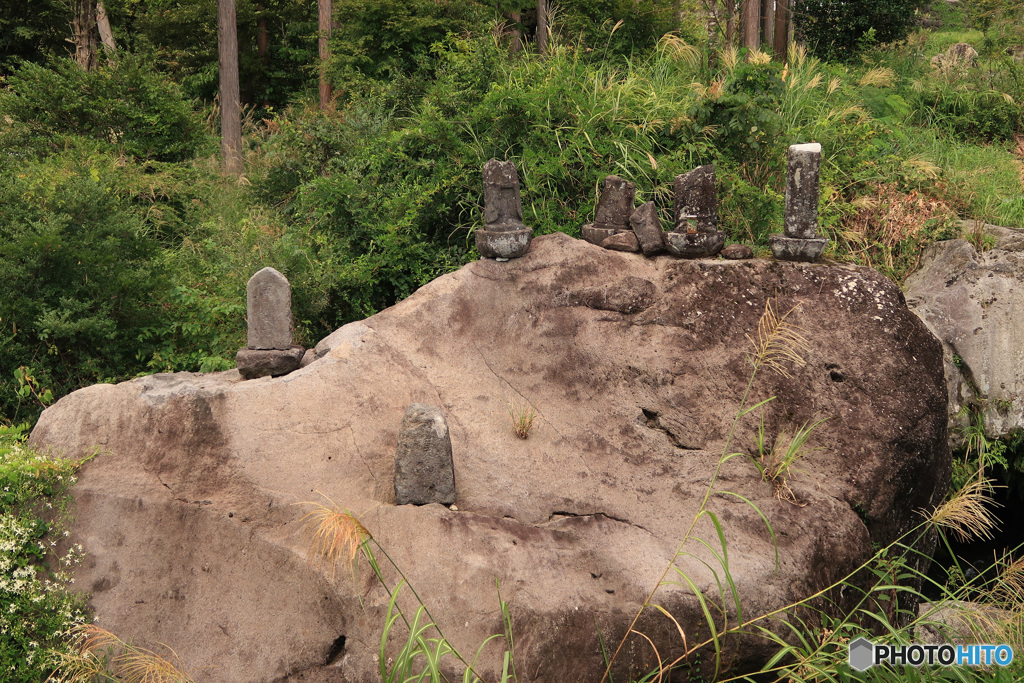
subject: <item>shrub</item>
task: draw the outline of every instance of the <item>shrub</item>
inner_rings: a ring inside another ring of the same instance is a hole
[[[59,149],[61,140],[68,134],[90,137],[112,145],[137,158],[165,161],[179,161],[193,157],[206,140],[201,122],[190,102],[184,99],[178,86],[157,72],[139,56],[123,53],[116,62],[106,64],[90,72],[81,71],[71,60],[57,60],[51,68],[25,62],[8,77],[9,92],[0,93],[0,115],[7,115],[27,126],[36,137]]]
[[[794,12],[794,26],[798,37],[805,41],[813,54],[820,58],[831,61],[848,61],[854,59],[865,47],[870,47],[873,42],[890,43],[904,40],[916,21],[915,11],[922,4],[920,0],[849,0],[842,2],[831,0],[802,0]]]
[[[67,651],[65,637],[72,627],[85,621],[83,599],[68,592],[69,570],[81,555],[81,547],[77,545],[58,557],[55,549],[62,534],[62,519],[66,519],[68,490],[74,482],[78,463],[53,459],[34,453],[24,445],[22,435],[25,428],[0,427],[0,578],[0,678],[11,683],[32,683],[45,679],[49,672],[47,650]]]

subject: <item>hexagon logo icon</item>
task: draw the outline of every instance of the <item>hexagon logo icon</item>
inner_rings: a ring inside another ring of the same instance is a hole
[[[866,639],[862,637],[849,643],[849,663],[852,668],[857,671],[863,671],[874,665],[873,656],[874,645]]]

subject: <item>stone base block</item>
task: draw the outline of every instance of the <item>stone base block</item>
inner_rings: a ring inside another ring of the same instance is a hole
[[[814,262],[819,260],[829,242],[829,238],[795,238],[787,237],[781,234],[770,235],[769,241],[772,251],[776,259],[789,261]]]
[[[628,252],[636,252],[640,251],[640,245],[636,236],[632,231],[628,231],[618,233],[607,238],[599,245],[606,249]]]
[[[583,239],[595,245],[600,246],[604,240],[622,231],[620,230],[608,228],[598,228],[591,224],[587,224],[581,227],[581,232]]]
[[[716,255],[722,250],[725,240],[725,232],[715,230],[713,231],[692,233],[666,232],[664,236],[667,251],[674,255],[690,259],[711,257]]]
[[[521,257],[527,253],[532,239],[532,228],[525,227],[521,229],[502,231],[495,231],[478,228],[475,232],[476,245],[479,252],[484,258],[496,258],[507,259]]]
[[[253,379],[266,376],[278,376],[287,374],[299,368],[305,351],[302,346],[294,346],[289,349],[281,350],[274,350],[252,349],[245,347],[239,350],[236,355],[237,368],[244,379]]]

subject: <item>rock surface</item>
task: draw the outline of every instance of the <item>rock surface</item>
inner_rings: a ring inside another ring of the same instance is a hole
[[[964,426],[968,421],[961,409],[972,402],[982,409],[986,435],[992,438],[1002,437],[1024,426],[1024,316],[1024,231],[986,226],[996,238],[997,248],[980,254],[967,240],[952,240],[934,243],[923,253],[919,268],[907,279],[905,287],[908,303],[943,344],[946,376],[949,395],[948,409],[951,427]]]
[[[778,541],[778,571],[766,526],[748,506],[722,494],[709,503],[724,525],[733,577],[748,616],[781,606],[838,578],[919,519],[915,511],[942,499],[949,471],[941,347],[888,280],[869,269],[770,261],[687,261],[614,252],[555,233],[536,239],[526,257],[505,263],[481,260],[436,280],[390,310],[342,328],[316,346],[313,363],[281,378],[242,382],[237,373],[160,375],[75,391],[44,412],[32,435],[32,445],[73,456],[100,447],[76,484],[77,515],[70,542],[81,542],[89,555],[75,573],[104,626],[143,645],[166,643],[205,681],[377,681],[376,655],[389,596],[363,564],[357,574],[307,562],[308,537],[299,519],[321,493],[354,513],[402,568],[456,647],[471,657],[486,637],[503,629],[495,579],[512,614],[517,672],[521,681],[599,681],[603,665],[599,636],[615,644],[673,554],[723,450],[753,453],[757,414],[742,419],[731,445],[725,441],[749,377],[748,341],[769,298],[811,339],[804,366],[790,368],[790,378],[763,371],[753,384],[753,401],[776,395],[763,416],[770,435],[827,416],[788,482],[802,507],[778,499],[745,457],[726,462],[718,488],[747,496],[770,518]],[[449,422],[459,506],[395,506],[393,484],[398,424],[408,406],[419,401],[441,407]],[[662,589],[657,598],[692,635],[705,627],[694,596],[676,587]],[[668,658],[680,651],[675,625],[651,612],[637,625]],[[528,440],[516,439],[502,402],[512,400],[534,404],[539,415]],[[653,666],[648,645],[634,637],[618,659],[617,680]],[[728,643],[731,666],[743,668],[769,656],[758,640]],[[699,587],[715,595],[716,580],[696,559],[678,560]],[[501,672],[500,646],[492,642],[480,657],[482,673]],[[696,534],[714,543],[714,528],[702,522]],[[704,561],[712,558],[695,543],[687,547]],[[385,565],[392,587],[399,578]]]

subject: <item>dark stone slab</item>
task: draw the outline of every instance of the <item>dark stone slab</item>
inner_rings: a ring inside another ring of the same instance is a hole
[[[634,233],[645,256],[652,256],[665,251],[664,235],[654,202],[647,202],[635,210],[630,217],[630,224]]]
[[[236,361],[239,372],[244,379],[253,379],[266,376],[279,376],[287,374],[299,368],[305,352],[302,346],[294,346],[289,349],[282,350],[276,349],[259,349],[241,348],[236,355]]]
[[[629,219],[632,213],[635,196],[635,184],[614,175],[609,175],[604,180],[595,212],[594,227],[600,229],[610,229],[621,231],[629,229]]]
[[[714,232],[717,227],[717,195],[715,169],[713,163],[696,168],[687,173],[676,176],[674,186],[674,232]]]
[[[455,503],[455,484],[450,436],[446,421],[440,409],[426,404],[414,403],[407,409],[399,430],[395,464],[394,485],[397,505],[409,504],[420,505],[432,503],[451,505]]]
[[[600,246],[607,249],[628,252],[636,252],[640,251],[640,246],[636,235],[632,232],[619,232],[605,239]]]

